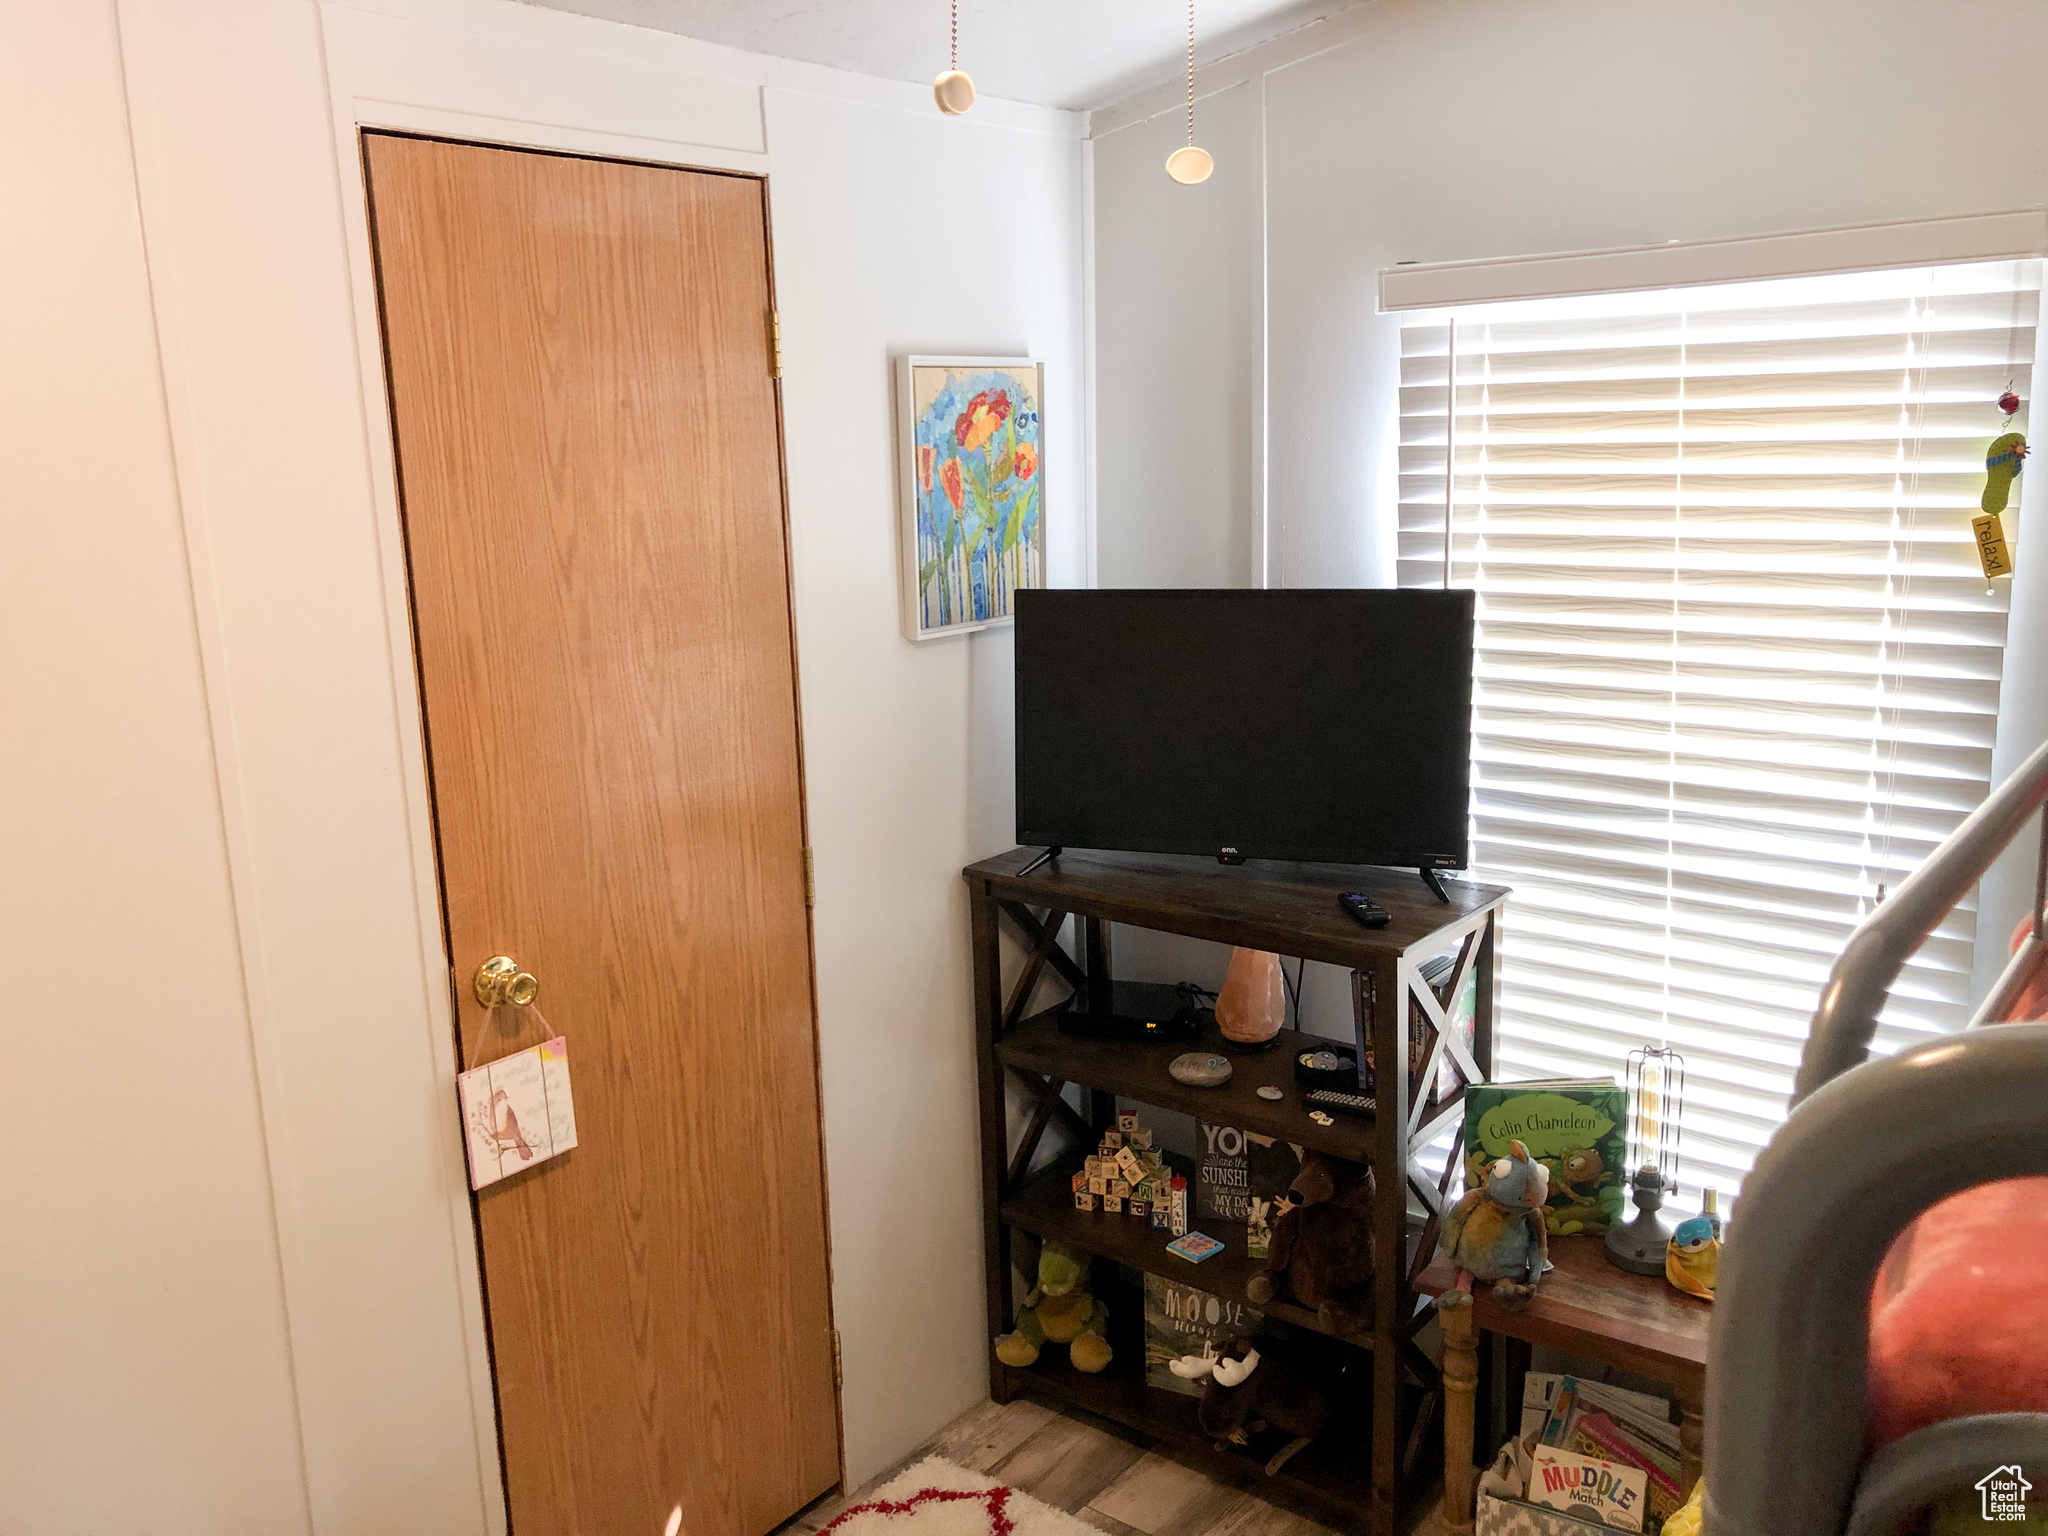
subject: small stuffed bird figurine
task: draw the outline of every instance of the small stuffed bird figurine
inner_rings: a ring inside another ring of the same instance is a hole
[[[1509,1142],[1509,1155],[1487,1164],[1483,1186],[1466,1193],[1445,1219],[1439,1249],[1456,1267],[1456,1285],[1438,1296],[1439,1309],[1469,1304],[1474,1279],[1494,1282],[1494,1300],[1505,1309],[1518,1310],[1527,1304],[1548,1260],[1544,1208],[1548,1193],[1548,1171],[1519,1140]]]
[[[1685,1220],[1678,1225],[1667,1245],[1665,1273],[1668,1282],[1680,1291],[1712,1301],[1716,1291],[1721,1243],[1711,1218],[1703,1215]]]

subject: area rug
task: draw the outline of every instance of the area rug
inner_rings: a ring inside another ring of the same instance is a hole
[[[1073,1517],[979,1474],[934,1457],[909,1468],[869,1495],[862,1503],[844,1510],[823,1529],[819,1536],[1101,1536]]]

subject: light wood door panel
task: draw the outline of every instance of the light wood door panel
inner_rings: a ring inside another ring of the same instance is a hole
[[[365,141],[450,957],[457,972],[463,1066],[566,1035],[579,1125],[576,1150],[483,1192],[476,1203],[514,1533],[654,1533],[677,1500],[700,1536],[764,1533],[839,1477],[794,666],[777,409],[770,373],[764,185],[756,179],[369,133]],[[494,954],[510,954],[540,978],[539,1015],[476,1004],[467,978]]]

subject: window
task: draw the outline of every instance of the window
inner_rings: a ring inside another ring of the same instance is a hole
[[[1632,1047],[1669,1042],[1689,1063],[1681,1187],[1733,1193],[1784,1109],[1819,987],[1853,927],[1988,791],[2009,585],[1982,578],[1971,533],[2002,390],[2029,398],[2039,264],[2027,261],[1490,305],[1406,317],[1402,334],[1399,566],[1402,585],[1443,584],[1446,500],[1451,516],[1450,581],[1479,593],[1472,847],[1476,878],[1511,885],[1500,1065],[1505,1078],[1620,1072]],[[1908,968],[1881,1023],[1880,1050],[1962,1026],[1968,1001],[1975,911],[1957,911]]]

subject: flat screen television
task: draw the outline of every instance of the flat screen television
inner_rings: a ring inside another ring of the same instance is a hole
[[[1022,590],[1015,594],[1017,839],[1021,844],[1252,858],[1405,866],[1426,872],[1467,867],[1475,599],[1469,591],[1347,590],[1094,590]]]

